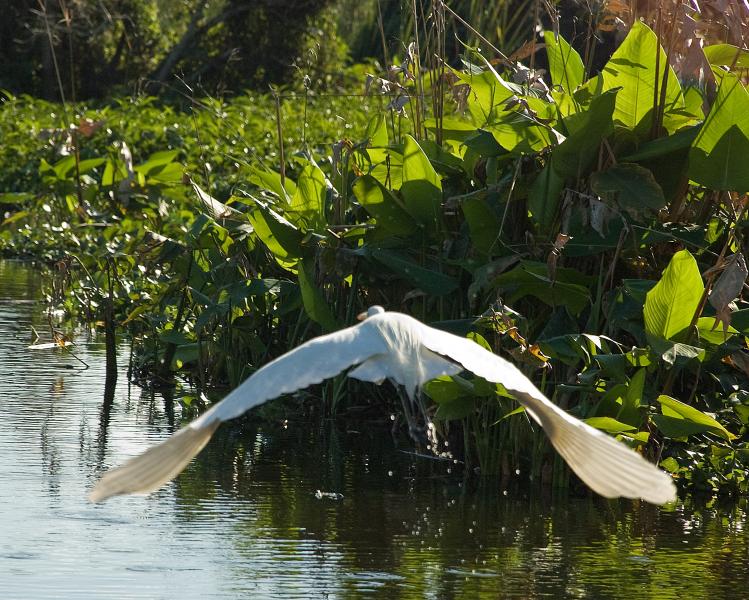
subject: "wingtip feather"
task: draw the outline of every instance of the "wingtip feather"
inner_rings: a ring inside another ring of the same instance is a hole
[[[550,437],[553,445],[576,474],[592,489],[603,496],[611,498],[617,497],[638,498],[654,504],[664,504],[676,500],[676,487],[671,477],[629,447],[609,436],[580,423],[583,427],[559,427]]]
[[[98,503],[116,495],[149,493],[157,489],[180,473],[186,466],[203,448],[219,425],[219,421],[214,421],[202,427],[185,427],[163,442],[104,474],[91,491],[88,497],[91,502]]]
[[[583,482],[600,495],[610,498],[620,497],[639,498],[654,504],[663,504],[676,500],[676,487],[671,477],[625,444],[566,413],[533,387],[533,394],[525,391],[511,391],[542,426],[554,447]]]

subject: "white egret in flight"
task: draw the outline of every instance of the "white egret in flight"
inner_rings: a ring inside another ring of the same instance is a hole
[[[219,425],[269,400],[321,382],[353,366],[348,375],[361,380],[379,383],[387,379],[403,386],[412,400],[426,381],[442,375],[454,375],[466,369],[491,382],[500,383],[523,405],[530,416],[544,429],[552,444],[576,474],[593,490],[605,497],[640,498],[659,505],[674,500],[676,493],[672,479],[629,447],[568,414],[554,404],[515,366],[470,340],[425,325],[409,316],[374,306],[369,309],[363,322],[339,331],[312,339],[262,367],[216,405],[163,442],[105,474],[94,487],[89,497],[95,503],[120,494],[145,493],[155,490],[179,474],[203,448]]]

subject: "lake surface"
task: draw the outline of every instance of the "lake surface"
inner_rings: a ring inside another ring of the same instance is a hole
[[[0,261],[0,597],[4,599],[83,598],[564,598],[749,598],[749,536],[745,503],[722,505],[691,501],[663,509],[638,503],[508,490],[490,484],[478,489],[462,481],[445,462],[422,459],[395,449],[392,439],[381,431],[339,432],[333,427],[297,423],[224,427],[204,451],[176,481],[149,497],[116,498],[100,505],[89,504],[85,494],[100,473],[169,435],[180,421],[163,398],[130,385],[123,370],[109,411],[104,403],[104,347],[101,340],[80,335],[73,351],[27,349],[34,340],[32,326],[48,342],[49,326],[39,299],[43,282],[37,271],[18,262]]]

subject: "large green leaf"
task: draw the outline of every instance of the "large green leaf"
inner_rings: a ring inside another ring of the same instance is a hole
[[[284,178],[283,185],[280,174],[274,171],[260,167],[252,166],[249,178],[250,182],[256,185],[260,188],[271,192],[284,202],[289,201],[296,191],[296,186],[295,182],[288,178]]]
[[[613,123],[612,116],[614,111],[618,90],[611,90],[594,98],[586,110],[572,115],[564,119],[564,123],[569,132],[568,138],[553,150],[553,167],[562,177],[573,178],[579,177],[585,173],[597,155],[602,140],[613,132]]]
[[[622,399],[622,406],[617,416],[617,420],[636,427],[640,426],[642,419],[640,408],[642,401],[646,372],[646,368],[641,368],[636,372],[627,385],[627,390]]]
[[[746,167],[746,162],[749,155],[749,94],[739,78],[735,74],[727,73],[722,78],[717,97],[706,120],[693,144],[690,154],[689,174],[691,179],[698,183],[713,189],[743,192],[749,191],[749,171]]]
[[[558,174],[554,167],[555,157],[555,151],[534,181],[529,191],[527,205],[533,221],[537,224],[542,232],[547,233],[552,226],[558,214],[561,201],[561,195],[564,189],[565,183],[564,177]]]
[[[431,231],[436,230],[441,220],[442,188],[441,180],[426,155],[417,142],[412,136],[406,134],[404,146],[403,161],[402,183],[401,191],[405,208],[414,219]]]
[[[662,160],[676,153],[679,153],[689,148],[699,133],[702,125],[696,125],[679,130],[676,134],[658,138],[641,144],[635,152],[621,158],[619,161],[629,163],[650,160]]]
[[[366,252],[376,260],[389,268],[402,278],[410,282],[428,294],[438,296],[452,293],[458,286],[458,281],[453,277],[423,267],[389,250],[381,249],[371,249]]]
[[[556,269],[556,280],[552,281],[548,276],[547,266],[528,261],[511,270],[496,277],[494,283],[508,296],[508,302],[512,303],[526,296],[531,295],[552,307],[561,306],[567,307],[571,314],[578,315],[590,304],[590,292],[587,278],[572,269]]]
[[[650,418],[665,437],[673,439],[683,439],[689,436],[704,433],[708,430],[702,425],[680,417],[673,417],[660,414],[656,414]]]
[[[693,407],[671,397],[666,395],[661,395],[656,399],[661,405],[663,415],[672,419],[680,419],[688,422],[694,433],[711,432],[729,441],[736,437],[725,429],[718,421],[701,411]]]
[[[28,192],[5,192],[0,194],[0,204],[20,204],[32,199],[35,197],[35,194]]]
[[[374,217],[379,225],[392,234],[406,236],[412,234],[416,228],[416,224],[395,195],[371,175],[364,175],[356,180],[352,187],[358,201],[372,217]]]
[[[673,366],[682,367],[695,360],[701,362],[705,360],[706,352],[703,348],[687,344],[670,341],[658,336],[648,336],[648,338],[653,354],[661,358],[667,364]]]
[[[688,328],[700,303],[704,288],[697,263],[688,250],[682,250],[675,254],[664,271],[661,280],[647,293],[643,311],[646,333],[670,340]]]
[[[502,147],[515,154],[532,154],[558,143],[558,136],[552,128],[542,126],[521,111],[506,111],[501,113],[495,121],[485,127],[495,138]]]
[[[667,131],[673,132],[678,124],[684,124],[683,117],[671,119],[677,113],[684,110],[684,100],[676,74],[670,66],[665,53],[658,41],[656,34],[644,23],[636,21],[625,39],[605,66],[601,75],[603,81],[602,92],[621,87],[616,99],[616,106],[613,116],[614,120],[628,129],[649,132],[655,110],[656,88],[659,103],[665,66],[668,65],[668,77],[666,88],[663,124]],[[656,72],[656,58],[658,58],[658,69]]]
[[[561,36],[557,36],[550,30],[543,33],[549,65],[549,69],[553,85],[561,88],[566,92],[571,93],[583,82],[585,71],[584,65],[580,56]]]
[[[391,189],[400,189],[403,179],[403,155],[395,149],[387,147],[388,148],[368,148],[367,152],[372,163],[369,173],[383,185]]]
[[[557,113],[555,105],[537,96],[533,91],[503,79],[488,61],[484,61],[487,69],[479,73],[470,73],[466,74],[455,71],[456,75],[471,87],[468,104],[475,126],[490,131],[501,147],[515,153],[533,153],[558,142],[556,133],[549,127],[541,126],[536,118],[532,118],[527,111],[531,111],[537,117],[551,121],[555,120]],[[507,101],[522,98],[522,102],[511,109],[507,109]]]
[[[287,215],[297,225],[303,225],[305,230],[323,231],[326,227],[325,210],[325,203],[328,187],[326,177],[320,168],[314,164],[308,164],[303,169],[296,183],[296,190],[289,204]]]
[[[464,139],[463,145],[483,157],[496,157],[508,154],[507,150],[501,146],[495,137],[489,132],[483,129],[476,129]]]
[[[302,256],[301,243],[304,236],[302,232],[280,215],[270,208],[258,203],[256,208],[248,216],[256,234],[276,257],[284,261],[291,261]]]
[[[303,260],[298,271],[298,276],[301,293],[304,306],[306,312],[310,318],[322,326],[323,330],[328,331],[333,331],[339,328],[338,324],[320,289],[315,286],[311,266]]]
[[[162,168],[175,160],[179,153],[179,150],[170,150],[166,151],[162,151],[151,154],[145,162],[134,167],[134,171],[142,173],[147,176],[151,175],[156,169]]]
[[[466,199],[461,203],[461,207],[465,216],[470,232],[471,240],[475,248],[479,251],[485,254],[490,254],[495,247],[497,242],[500,226],[499,218],[483,198],[475,196]]]
[[[434,421],[444,421],[459,420],[467,417],[475,411],[476,399],[471,397],[461,397],[453,400],[446,401],[439,403],[434,416]]]
[[[730,44],[716,44],[702,48],[706,58],[711,65],[716,66],[738,67],[744,69],[749,69],[749,51]]]
[[[700,339],[706,341],[711,344],[719,345],[725,342],[738,332],[734,327],[730,326],[724,331],[722,324],[713,317],[700,317],[697,323],[697,327]]]
[[[621,208],[632,214],[637,215],[647,211],[657,211],[667,203],[662,190],[650,170],[633,163],[619,163],[606,170],[593,173],[590,181],[592,190],[600,196],[613,195]]]
[[[389,138],[385,114],[379,114],[372,118],[368,124],[365,136],[368,141],[368,145],[375,148],[380,147],[386,147],[389,143]]]
[[[466,391],[458,382],[449,376],[441,376],[431,380],[424,385],[423,389],[427,396],[438,404],[453,401],[461,397],[466,395]]]
[[[625,432],[636,431],[636,427],[627,424],[610,417],[590,417],[584,421],[592,427],[611,434],[615,434]]]
[[[488,69],[477,73],[462,73],[458,71],[453,71],[462,81],[470,86],[470,92],[468,100],[468,108],[476,127],[482,127],[494,121],[500,106],[514,95],[514,91],[500,78]]]

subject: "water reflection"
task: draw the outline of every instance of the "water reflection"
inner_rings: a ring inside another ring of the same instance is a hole
[[[180,418],[166,398],[129,386],[123,372],[111,397],[103,402],[105,372],[104,341],[80,335],[75,352],[91,367],[84,370],[70,354],[58,350],[30,351],[32,325],[42,332],[46,320],[30,300],[39,296],[37,272],[16,263],[0,262],[0,394],[3,416],[0,420],[0,571],[4,598],[239,598],[243,597],[522,598],[671,598],[745,598],[749,571],[745,503],[724,506],[690,503],[666,510],[639,504],[536,493],[522,488],[502,489],[493,484],[479,489],[448,472],[449,463],[422,460],[395,450],[388,433],[362,425],[359,434],[344,435],[328,424],[319,427],[306,423],[272,424],[259,428],[250,421],[222,429],[202,455],[175,482],[148,498],[121,498],[93,507],[84,496],[99,472],[171,434]],[[343,498],[316,497],[316,491],[341,493]]]

